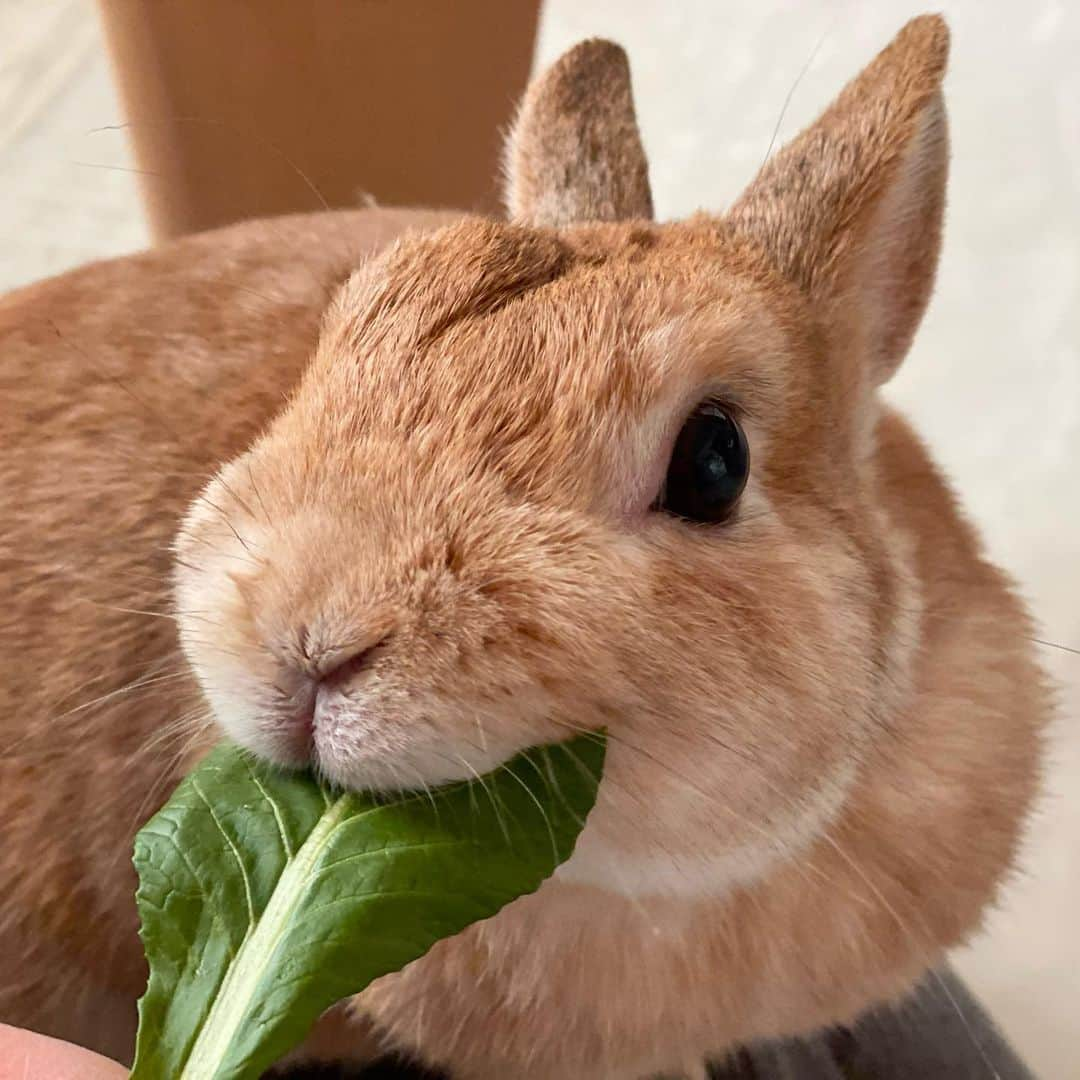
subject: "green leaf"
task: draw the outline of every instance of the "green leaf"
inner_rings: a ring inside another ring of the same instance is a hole
[[[133,1080],[253,1079],[304,1038],[314,1021],[327,1007],[424,954],[436,942],[496,913],[507,902],[534,890],[568,857],[595,798],[605,752],[602,737],[586,737],[524,753],[478,781],[388,798],[325,790],[307,775],[280,773],[231,745],[221,745],[179,785],[172,799],[136,836],[137,902],[150,976],[142,999]]]

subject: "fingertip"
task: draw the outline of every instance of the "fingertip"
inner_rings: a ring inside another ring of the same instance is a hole
[[[122,1080],[129,1074],[121,1065],[82,1048],[44,1035],[0,1024],[0,1080]]]

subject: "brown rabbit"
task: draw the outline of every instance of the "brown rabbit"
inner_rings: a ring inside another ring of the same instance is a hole
[[[727,215],[655,225],[623,52],[599,40],[576,47],[529,89],[508,152],[510,222],[369,211],[251,223],[76,272],[9,296],[0,306],[3,392],[2,853],[0,1016],[126,1057],[142,978],[128,858],[133,832],[219,730],[276,762],[309,762],[343,785],[386,787],[438,782],[490,768],[524,746],[605,726],[611,749],[598,803],[572,859],[543,888],[372,986],[350,1004],[357,1058],[371,1037],[465,1078],[627,1078],[689,1073],[747,1040],[813,1030],[900,994],[974,928],[1010,867],[1035,786],[1048,695],[1028,643],[1029,620],[1006,578],[990,564],[918,439],[877,394],[905,355],[931,292],[939,245],[948,152],[940,86],[948,49],[941,19],[916,18],[801,136],[769,161]]]

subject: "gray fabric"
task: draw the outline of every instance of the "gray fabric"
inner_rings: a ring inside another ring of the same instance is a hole
[[[784,1040],[745,1048],[728,1062],[711,1070],[713,1080],[937,1080],[1030,1080],[1033,1076],[1008,1045],[987,1013],[953,973],[947,970],[928,976],[913,994],[898,1004],[873,1009],[850,1028],[834,1029],[813,1037]]]

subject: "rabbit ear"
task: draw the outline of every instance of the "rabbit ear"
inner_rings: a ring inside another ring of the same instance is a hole
[[[923,16],[908,23],[888,46],[854,79],[816,122],[769,160],[729,213],[729,222],[765,249],[782,272],[805,289],[818,304],[839,345],[867,358],[874,383],[888,380],[905,356],[931,294],[938,261],[948,159],[946,118],[940,88],[948,56],[948,30],[940,16]]]
[[[636,122],[627,56],[619,46],[596,38],[578,44],[531,84],[527,91],[506,150],[506,199],[510,218],[529,224],[561,227],[575,222],[650,219],[653,213],[647,166]]]

